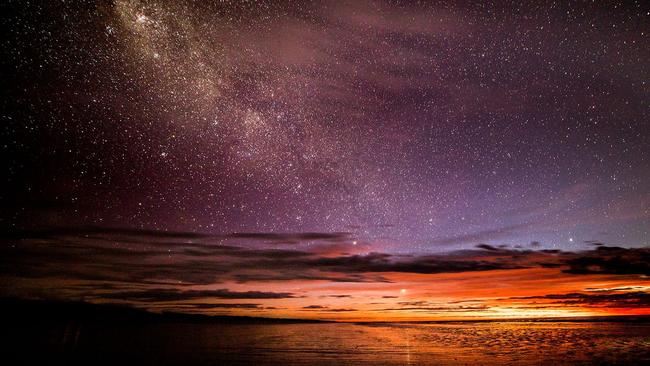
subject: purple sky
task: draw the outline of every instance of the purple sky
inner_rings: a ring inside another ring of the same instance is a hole
[[[435,2],[424,5],[371,2],[245,5],[165,2],[115,1],[83,6],[57,3],[3,5],[5,86],[2,154],[12,157],[6,167],[2,225],[8,229],[97,226],[208,233],[258,232],[262,233],[349,232],[356,243],[384,252],[435,252],[471,248],[478,243],[520,245],[541,242],[540,248],[582,249],[590,239],[634,248],[648,245],[650,222],[650,148],[648,7],[639,2],[619,6],[608,3],[541,6],[535,1],[484,5]]]

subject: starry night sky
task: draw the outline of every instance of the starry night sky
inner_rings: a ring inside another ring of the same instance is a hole
[[[224,239],[290,241],[295,250],[346,247],[341,253],[433,254],[483,248],[530,248],[576,252],[591,249],[595,242],[635,249],[650,244],[650,7],[642,2],[313,2],[233,2],[116,0],[91,2],[4,2],[2,6],[2,151],[5,158],[2,227],[10,240],[42,238],[42,231],[79,230],[78,237],[109,227],[134,233],[191,233]]]

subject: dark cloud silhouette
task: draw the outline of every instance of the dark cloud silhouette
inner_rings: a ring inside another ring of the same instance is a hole
[[[293,233],[246,233],[212,234],[189,232],[162,231],[126,228],[87,226],[80,227],[62,227],[13,230],[7,231],[0,235],[1,239],[10,240],[39,239],[55,239],[72,238],[101,239],[125,242],[135,242],[155,244],[161,242],[169,244],[170,239],[176,240],[178,244],[186,244],[199,245],[206,242],[217,243],[236,240],[240,242],[244,241],[261,242],[276,244],[299,244],[307,242],[340,243],[347,243],[355,239],[350,232],[315,232]]]
[[[115,292],[103,295],[102,297],[130,301],[151,302],[174,301],[184,301],[205,298],[230,299],[274,299],[295,298],[294,294],[290,293],[281,293],[256,291],[236,292],[227,289],[209,290],[190,290],[184,291],[173,289],[150,289],[142,291],[135,291]]]
[[[331,309],[327,309],[323,311],[325,312],[353,312],[358,311],[357,309],[345,308],[333,308]]]
[[[257,282],[292,281],[293,280],[323,281],[334,282],[348,282],[353,283],[376,282],[390,283],[391,281],[381,276],[369,274],[361,274],[339,273],[330,275],[322,274],[322,272],[317,271],[312,274],[301,272],[297,273],[297,272],[284,269],[283,272],[276,273],[238,274],[232,274],[235,281],[240,283]],[[309,269],[305,267],[305,271],[309,271]]]
[[[377,311],[386,311],[409,312],[430,312],[434,313],[451,312],[466,312],[483,311],[491,309],[489,306],[481,305],[477,305],[475,306],[413,306],[397,307],[385,308],[374,310]]]
[[[602,292],[623,291],[635,291],[644,290],[649,287],[641,286],[623,286],[625,287],[604,288],[599,288],[589,287],[584,289],[585,291],[592,292]]]
[[[262,309],[261,304],[247,303],[193,303],[189,304],[181,304],[176,307],[178,309],[184,309],[182,310],[191,309],[209,310],[212,309]]]
[[[50,276],[91,280],[143,282],[157,283],[168,279],[187,283],[206,284],[228,279],[240,282],[258,282],[296,280],[316,280],[336,282],[390,282],[378,274],[389,272],[432,274],[527,268],[532,267],[561,268],[567,273],[576,274],[604,273],[613,274],[648,274],[650,259],[647,249],[641,249],[598,246],[595,250],[576,253],[562,252],[554,250],[515,250],[480,244],[477,251],[462,251],[435,255],[403,256],[380,253],[361,255],[324,256],[317,253],[301,250],[247,248],[238,246],[160,240],[161,238],[204,237],[185,233],[157,233],[146,238],[148,231],[84,228],[78,231],[66,230],[39,231],[38,238],[23,239],[0,248],[3,260],[0,264],[0,273],[22,277],[37,278]],[[122,243],[118,236],[109,241],[87,237],[101,232],[103,234],[138,235],[142,241]],[[277,238],[276,233],[267,237]],[[313,233],[305,236],[315,238]],[[170,262],[164,258],[174,258]]]
[[[159,302],[178,302],[208,298],[221,299],[277,299],[298,297],[295,293],[258,291],[236,292],[223,288],[216,290],[188,290],[183,287],[190,285],[211,285],[236,282],[249,284],[290,281],[321,281],[337,283],[391,283],[390,273],[435,274],[542,268],[556,269],[566,275],[600,274],[619,275],[650,275],[650,253],[648,248],[627,248],[597,245],[591,250],[576,252],[506,248],[479,243],[476,249],[425,255],[405,255],[377,253],[347,255],[323,253],[306,249],[283,249],[220,244],[212,240],[216,237],[199,234],[172,232],[155,232],[125,229],[82,228],[78,230],[62,229],[15,233],[4,237],[4,245],[0,247],[0,274],[6,284],[16,279],[29,279],[43,284],[40,293],[45,294],[63,291],[71,298],[107,299],[152,304]],[[344,234],[322,235],[307,233],[302,236],[273,234],[242,235],[239,239],[264,241],[307,239],[339,240]],[[81,284],[55,288],[52,279],[73,280]],[[0,294],[20,294],[21,289],[4,286],[0,287]],[[436,309],[440,305],[409,303],[403,307]],[[610,296],[610,301],[629,302],[624,296]],[[564,301],[583,301],[587,298],[572,298]],[[350,295],[330,295],[342,298]],[[386,295],[385,299],[398,298]]]
[[[569,267],[563,272],[575,274],[635,274],[650,275],[650,248],[632,248],[628,249],[619,247],[597,246],[595,251],[588,252],[574,258],[568,259],[565,263]]]
[[[344,294],[340,295],[327,295],[321,297],[339,298],[352,298],[352,295],[347,295]]]
[[[480,304],[482,301],[475,305],[450,305],[453,303],[435,303],[424,300],[416,300],[412,301],[403,301],[397,302],[397,307],[378,309],[375,311],[395,311],[418,312],[468,312],[480,310],[487,310],[490,308],[486,305]]]
[[[498,251],[499,249],[487,244],[478,244],[476,247],[480,249],[482,249],[492,251]]]
[[[401,301],[403,302],[398,302],[399,305],[418,306],[424,305],[430,303],[427,301]]]
[[[583,242],[594,246],[604,246],[605,244],[599,241],[593,240],[587,240]]]
[[[650,293],[641,291],[634,291],[630,292],[598,294],[580,293],[550,294],[539,296],[513,297],[508,298],[507,300],[547,300],[552,303],[556,304],[560,304],[564,306],[571,305],[579,305],[583,307],[600,307],[604,306],[611,307],[637,307],[644,308],[650,306]]]
[[[516,263],[511,263],[477,260],[469,259],[465,260],[455,259],[449,259],[443,256],[425,256],[409,258],[404,258],[382,253],[371,253],[366,255],[341,256],[337,257],[305,258],[304,265],[311,268],[315,267],[335,272],[358,272],[362,273],[371,272],[395,272],[429,274],[442,273],[449,273],[481,271],[500,269],[507,269],[526,268]]]
[[[310,306],[306,306],[302,307],[302,309],[308,311],[313,310],[321,312],[351,312],[358,311],[357,309],[347,308],[329,308],[328,306],[314,305],[308,305]]]

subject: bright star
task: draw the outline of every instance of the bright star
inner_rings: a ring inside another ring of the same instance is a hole
[[[136,22],[139,23],[143,23],[147,21],[148,19],[146,15],[142,14],[138,14],[136,18]]]

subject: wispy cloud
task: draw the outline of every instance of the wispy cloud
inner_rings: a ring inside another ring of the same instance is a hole
[[[553,307],[608,307],[623,306],[641,308],[648,306],[646,291],[642,285],[600,287],[582,286],[583,292],[570,292],[558,295],[545,293],[528,296],[512,296],[491,302],[477,299],[474,303],[459,305],[469,299],[450,299],[446,303],[432,302],[424,298],[400,299],[412,295],[368,291],[383,288],[398,292],[406,279],[427,276],[484,277],[484,286],[494,286],[487,273],[527,273],[531,271],[543,271],[581,284],[579,277],[591,278],[595,275],[642,279],[650,274],[650,249],[613,247],[599,243],[591,250],[576,252],[553,250],[518,249],[480,244],[474,249],[433,254],[406,255],[382,253],[352,254],[325,253],[300,243],[293,249],[274,249],[276,235],[246,235],[246,240],[261,241],[266,245],[222,244],[211,236],[188,233],[153,232],[134,230],[84,228],[77,231],[72,229],[14,233],[5,237],[1,249],[0,276],[4,279],[0,291],[3,296],[59,296],[97,301],[119,301],[141,306],[202,309],[235,309],[290,308],[333,313],[345,313],[360,309],[404,313],[461,313],[492,310],[485,308],[510,302],[520,307],[526,302]],[[316,238],[338,240],[339,234],[332,235],[311,233],[304,235],[289,235],[290,240],[304,240],[310,242]],[[256,303],[231,304],[231,300],[259,299]],[[377,299],[382,299],[391,304],[377,307]],[[325,299],[337,306],[317,303]],[[366,290],[358,292],[362,283]]]
[[[178,301],[184,301],[209,298],[212,299],[278,299],[295,298],[294,294],[290,293],[282,293],[255,291],[237,292],[226,289],[208,290],[188,290],[166,289],[149,289],[142,291],[132,291],[112,292],[101,296],[105,298],[119,299],[128,301],[151,302]]]
[[[642,291],[631,291],[631,292],[599,294],[577,293],[555,294],[550,294],[537,296],[515,297],[506,298],[507,301],[518,300],[536,300],[536,303],[543,303],[553,305],[589,307],[625,307],[646,308],[650,307],[650,293]]]
[[[461,235],[450,236],[433,238],[430,242],[431,244],[447,246],[448,245],[462,244],[482,242],[490,240],[494,240],[503,238],[527,228],[531,227],[532,224],[528,223],[512,225],[494,229],[484,230],[474,232]]]

